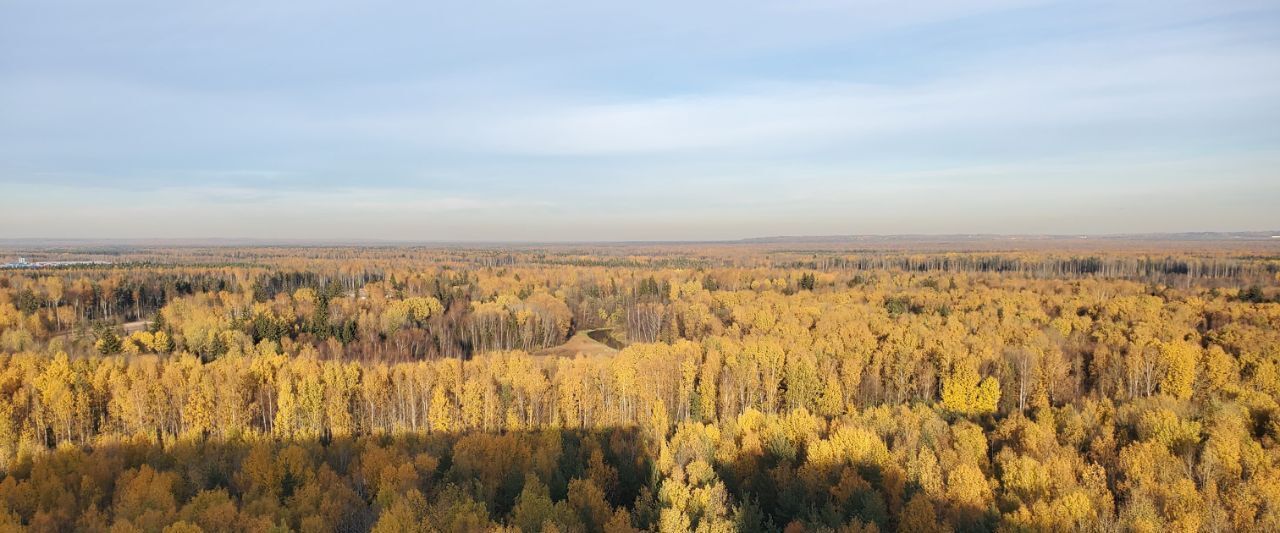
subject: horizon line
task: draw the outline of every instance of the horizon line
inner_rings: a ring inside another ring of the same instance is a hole
[[[960,240],[1072,240],[1099,239],[1113,240],[1128,239],[1141,240],[1148,239],[1182,241],[1229,241],[1252,240],[1268,242],[1274,239],[1280,242],[1280,229],[1273,230],[1145,232],[1083,233],[865,233],[804,235],[800,234],[767,235],[730,239],[557,239],[535,240],[507,239],[425,239],[339,238],[334,239],[301,237],[264,238],[260,237],[0,237],[0,246],[47,244],[162,245],[264,246],[269,245],[372,245],[395,246],[433,245],[461,246],[474,245],[628,245],[693,244],[782,244],[790,242],[813,243],[837,243],[841,241],[864,241],[949,239]]]

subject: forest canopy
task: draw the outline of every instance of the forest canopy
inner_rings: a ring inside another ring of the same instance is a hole
[[[1166,531],[1276,531],[1280,523],[1280,256],[1271,248],[1135,249],[800,249],[760,244],[733,246],[629,246],[517,248],[329,247],[190,247],[44,251],[111,263],[0,271],[0,529],[40,531]]]

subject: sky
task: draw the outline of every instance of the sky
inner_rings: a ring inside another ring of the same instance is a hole
[[[18,0],[0,3],[0,238],[217,238],[454,241],[709,240],[779,235],[1013,233],[1086,234],[1280,229],[1280,2],[1267,1],[833,1],[489,1],[447,2],[222,0],[217,2]]]

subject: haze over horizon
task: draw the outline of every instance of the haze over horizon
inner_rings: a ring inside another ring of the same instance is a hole
[[[224,2],[198,6],[146,0],[117,3],[54,1],[0,7],[0,238],[213,238],[522,241],[720,240],[782,235],[917,234],[1071,234],[1275,230],[1280,221],[1280,5],[1265,1],[1081,2],[996,0],[973,2],[730,2],[633,4],[478,2],[444,8],[395,2]]]

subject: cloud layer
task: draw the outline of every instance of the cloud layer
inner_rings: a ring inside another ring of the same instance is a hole
[[[452,9],[393,2],[224,2],[202,7],[162,2],[50,2],[0,8],[0,237],[234,237],[528,240],[732,238],[771,234],[1012,232],[1058,233],[1262,229],[1280,227],[1280,46],[1274,33],[1280,10],[1268,2],[915,2],[905,9],[895,2],[653,3],[619,6],[578,3],[479,2]]]

